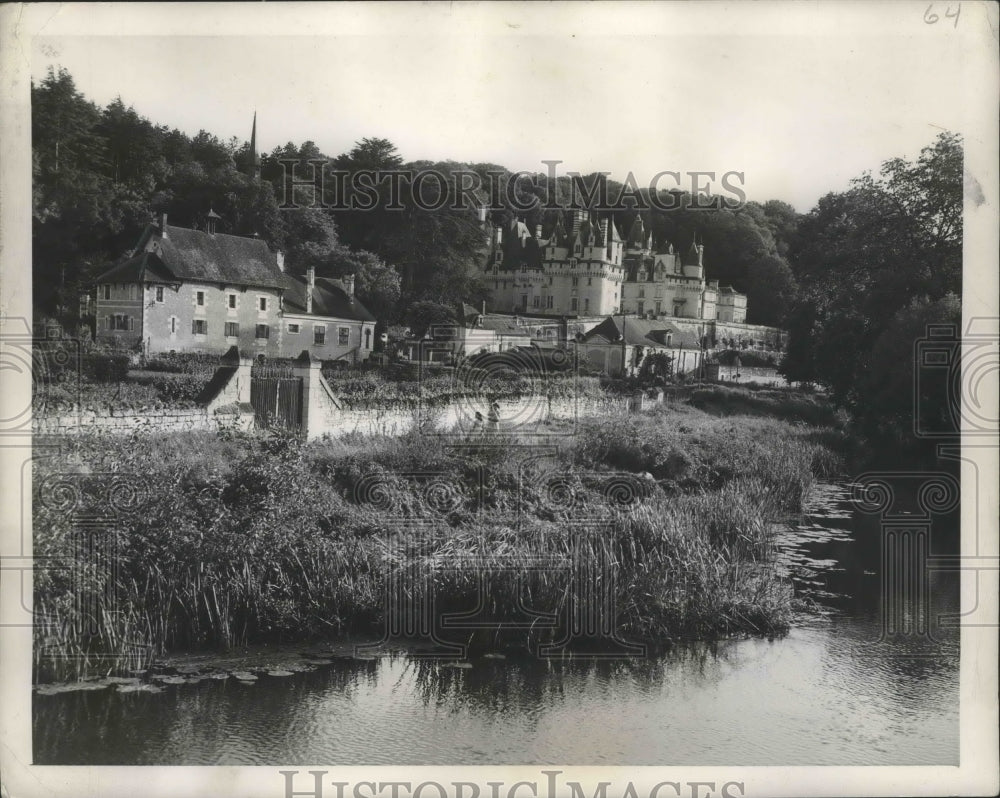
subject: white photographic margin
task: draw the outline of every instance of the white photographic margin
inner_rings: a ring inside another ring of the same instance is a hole
[[[3,334],[23,333],[32,316],[30,90],[33,41],[40,36],[173,36],[222,31],[226,37],[286,35],[414,35],[433,30],[472,36],[590,35],[644,31],[651,17],[668,16],[671,36],[713,33],[802,35],[822,30],[834,35],[927,37],[945,33],[925,23],[928,2],[693,4],[600,3],[278,4],[10,4],[0,7],[0,320]],[[976,491],[974,469],[963,469],[963,494],[980,502],[962,502],[963,531],[978,524],[985,550],[973,551],[963,534],[963,554],[991,558],[995,569],[978,572],[978,590],[968,582],[977,574],[963,572],[963,611],[977,598],[987,626],[963,629],[961,637],[961,763],[959,767],[437,767],[405,768],[313,766],[267,767],[36,767],[31,765],[31,629],[6,626],[0,630],[0,772],[5,796],[145,796],[151,798],[200,795],[280,798],[286,794],[282,770],[326,770],[327,796],[336,794],[330,782],[395,781],[478,782],[488,797],[487,781],[506,781],[505,793],[517,781],[535,782],[544,796],[545,770],[561,769],[560,783],[578,779],[590,795],[598,781],[611,781],[610,795],[631,781],[642,796],[660,781],[741,782],[743,796],[871,795],[989,795],[998,791],[997,680],[997,502],[998,450],[995,446],[967,447],[964,455],[977,464],[980,483]],[[961,25],[953,32],[967,55],[964,73],[953,76],[954,91],[963,94],[966,181],[963,318],[998,319],[998,121],[997,5],[963,1]],[[0,504],[0,559],[11,563],[30,558],[30,503],[30,490],[21,493],[21,475],[32,450],[30,432],[0,439],[0,474],[3,500]],[[30,374],[5,371],[0,377],[0,419],[31,403]],[[30,597],[30,578],[21,584],[22,571],[13,568],[0,571],[0,624],[17,611],[21,592]],[[929,120],[927,142],[934,136]],[[310,786],[298,780],[297,791]]]

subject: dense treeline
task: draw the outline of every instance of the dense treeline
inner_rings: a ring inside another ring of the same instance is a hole
[[[551,186],[544,174],[514,178],[506,168],[486,163],[404,161],[392,143],[383,139],[362,139],[349,153],[325,154],[311,141],[287,144],[261,156],[261,181],[252,178],[248,142],[222,141],[204,130],[193,136],[143,118],[119,99],[102,108],[85,99],[65,70],[52,71],[32,89],[34,170],[34,251],[35,305],[40,314],[72,320],[79,294],[132,245],[146,223],[164,211],[176,225],[199,227],[210,208],[222,217],[219,230],[241,235],[257,235],[286,252],[289,269],[300,274],[310,265],[326,277],[356,272],[358,292],[380,319],[410,321],[408,310],[418,301],[452,307],[462,300],[477,305],[486,295],[482,272],[486,241],[474,208],[452,209],[453,201],[434,211],[418,208],[404,180],[401,211],[389,209],[392,199],[388,181],[375,187],[375,206],[368,211],[313,208],[310,188],[296,187],[292,198],[301,208],[287,210],[284,160],[298,160],[297,179],[310,175],[309,161],[326,161],[336,170],[432,169],[446,175],[475,171],[484,187],[474,192],[478,200],[489,201],[490,171],[517,180],[513,197],[528,224],[550,224],[553,211],[543,208],[551,193],[563,207],[572,201],[571,178],[560,175]],[[705,245],[708,276],[748,293],[750,322],[781,325],[798,292],[787,257],[799,216],[785,203],[773,201],[762,204],[751,202],[736,210],[641,211],[656,246],[668,241],[678,248],[688,247],[696,234]],[[449,187],[428,179],[419,186],[422,197],[430,204],[462,178],[456,177]],[[634,203],[614,215],[619,229],[626,235],[637,213]],[[496,223],[513,213],[500,207],[491,213]],[[618,196],[624,187],[608,180],[609,195]],[[496,198],[510,209],[512,200],[502,190]],[[641,188],[635,194],[648,205],[649,189]],[[523,212],[525,200],[535,206]]]
[[[210,207],[222,217],[221,231],[263,237],[272,248],[285,250],[289,270],[300,274],[312,265],[322,277],[356,273],[356,290],[380,319],[421,329],[431,322],[447,322],[460,301],[476,305],[487,296],[482,270],[487,243],[475,209],[450,200],[439,211],[419,208],[405,179],[395,208],[388,180],[374,187],[371,210],[331,210],[313,206],[309,187],[293,188],[294,211],[286,208],[285,161],[299,161],[298,178],[308,176],[308,161],[325,161],[336,170],[432,170],[454,177],[453,184],[423,181],[420,194],[430,204],[461,181],[458,172],[476,172],[484,188],[473,192],[477,201],[489,201],[494,223],[519,215],[531,228],[553,224],[552,204],[570,206],[577,188],[568,176],[514,175],[498,164],[404,161],[390,140],[364,139],[346,153],[331,157],[310,141],[285,145],[261,156],[261,180],[254,179],[247,142],[220,140],[204,130],[193,137],[141,117],[119,99],[100,109],[78,92],[70,75],[59,69],[33,87],[33,266],[36,313],[73,322],[78,299],[96,276],[129,249],[145,225],[163,211],[178,225],[200,227]],[[668,242],[683,250],[696,238],[705,245],[706,275],[748,294],[748,322],[786,327],[791,340],[782,368],[788,379],[827,386],[835,402],[851,411],[868,437],[897,444],[912,443],[915,405],[922,425],[946,425],[955,398],[922,382],[916,402],[913,345],[931,323],[956,323],[960,316],[962,237],[962,145],[959,136],[943,132],[914,164],[898,158],[886,163],[877,177],[865,173],[845,192],[828,194],[805,216],[778,200],[713,210],[693,209],[691,194],[658,192],[659,203],[680,206],[665,211],[651,200],[649,189],[606,181],[608,197],[629,196],[614,220],[625,237],[639,212],[655,246]],[[512,179],[513,193],[489,194],[490,172]],[[584,189],[593,190],[598,175],[582,177]]]
[[[960,403],[954,370],[916,367],[917,348],[931,325],[959,325],[961,321],[963,158],[961,137],[943,132],[912,163],[898,157],[883,164],[878,178],[868,173],[854,180],[848,192],[826,194],[810,213],[801,218],[789,255],[800,287],[800,299],[789,315],[790,344],[782,369],[791,380],[819,383],[829,388],[834,401],[850,410],[868,440],[895,448],[932,450],[934,441],[916,435],[915,428],[944,432],[957,427],[953,417]]]

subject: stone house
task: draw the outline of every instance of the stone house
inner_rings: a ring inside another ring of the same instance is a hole
[[[96,340],[152,354],[168,352],[225,353],[232,346],[255,356],[292,357],[309,348],[316,358],[366,360],[373,346],[375,317],[353,296],[353,277],[345,281],[317,280],[311,275],[304,281],[285,273],[283,253],[273,253],[262,239],[215,233],[216,215],[210,212],[206,231],[170,226],[164,213],[158,225],[149,224],[128,258],[96,278]]]
[[[638,374],[644,362],[650,355],[663,354],[669,358],[668,374],[658,375],[663,376],[699,372],[705,356],[697,336],[663,319],[646,319],[610,315],[606,320],[582,336],[576,345],[579,367],[616,377]]]
[[[356,363],[367,360],[374,346],[376,319],[354,295],[354,275],[340,279],[315,277],[314,270],[310,268],[304,280],[285,274],[283,300],[281,313],[283,326],[280,338],[280,351],[282,357],[296,357],[307,348],[316,360],[344,360]]]

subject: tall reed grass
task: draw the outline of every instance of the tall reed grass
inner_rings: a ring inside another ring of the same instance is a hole
[[[579,579],[581,567],[599,575],[603,622],[630,639],[643,641],[781,632],[790,618],[791,589],[771,568],[777,519],[797,510],[812,481],[836,469],[836,458],[816,440],[817,427],[765,417],[719,417],[679,403],[647,414],[624,414],[584,421],[568,443],[529,462],[515,445],[457,449],[415,431],[398,438],[348,438],[304,444],[293,437],[198,433],[132,437],[74,436],[52,457],[35,461],[34,556],[59,565],[35,573],[35,666],[39,680],[134,670],[164,651],[378,633],[386,621],[386,596],[393,579],[419,574],[401,587],[411,605],[433,597],[437,613],[470,613],[515,625],[499,635],[524,641],[554,639],[561,632],[543,621],[594,606],[593,579]],[[100,545],[81,546],[81,519],[91,519],[88,535]],[[128,493],[129,501],[112,501],[116,491]]]

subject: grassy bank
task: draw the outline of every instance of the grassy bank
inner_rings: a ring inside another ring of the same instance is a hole
[[[433,589],[436,613],[470,611],[486,585],[484,614],[493,619],[523,620],[526,609],[564,615],[595,602],[589,591],[595,583],[606,592],[611,624],[625,640],[658,642],[685,637],[781,633],[790,617],[791,588],[769,568],[776,521],[797,510],[813,478],[830,474],[839,466],[826,442],[837,437],[836,429],[789,415],[789,395],[754,393],[754,414],[722,415],[693,405],[711,398],[689,390],[651,412],[585,420],[556,450],[517,448],[518,440],[493,438],[490,445],[454,450],[438,437],[350,438],[305,445],[291,438],[201,434],[124,438],[76,436],[65,441],[59,456],[35,461],[35,556],[73,567],[38,569],[35,577],[37,678],[44,680],[139,667],[163,651],[377,633],[384,627],[386,576],[402,566],[427,578],[403,579],[403,594],[412,602]],[[471,636],[473,646],[489,647],[559,638],[563,629],[537,626],[501,636],[482,631]],[[74,530],[73,513],[105,516],[99,531],[89,538]]]

